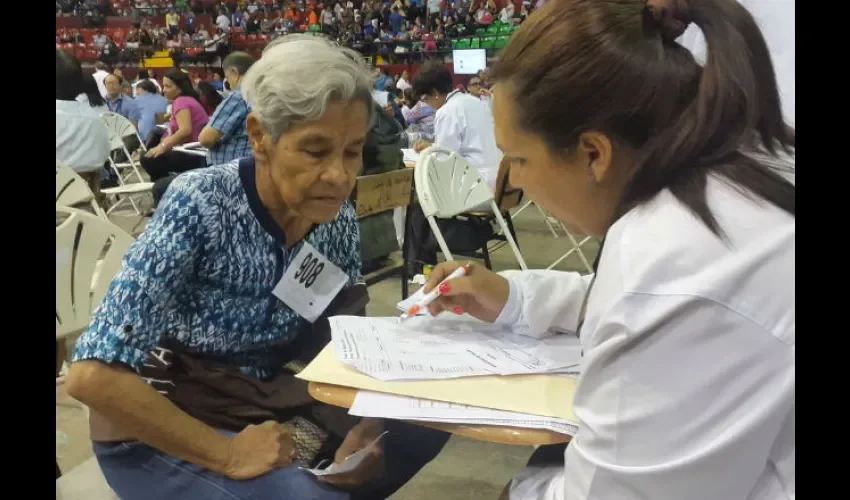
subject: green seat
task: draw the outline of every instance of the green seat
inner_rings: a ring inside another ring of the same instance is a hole
[[[482,36],[486,35],[487,31],[486,28],[477,28],[475,32],[475,35],[478,36]]]
[[[481,39],[480,48],[485,49],[494,49],[495,45],[496,39],[491,37]]]
[[[480,39],[478,38],[473,38],[471,41],[470,48],[473,49],[477,49],[481,48],[480,43]]]
[[[499,32],[499,26],[493,25],[492,25],[488,27],[486,31],[487,35],[497,35]]]
[[[460,41],[459,39],[455,48],[460,50],[465,49],[469,49],[471,44],[471,40],[469,39],[461,39]]]
[[[320,32],[321,30],[321,26],[317,24],[314,24],[309,26],[308,31],[312,33],[315,32]]]
[[[513,29],[513,27],[509,24],[503,24],[499,29],[499,34],[508,34],[512,33]]]
[[[466,29],[465,25],[461,24],[457,24],[456,27],[460,32],[466,31],[464,30]]]
[[[520,25],[519,24],[512,26],[512,32],[516,32],[520,27]]]
[[[500,49],[504,48],[507,44],[509,40],[510,37],[506,35],[502,35],[497,37],[495,43],[495,47],[496,49]]]

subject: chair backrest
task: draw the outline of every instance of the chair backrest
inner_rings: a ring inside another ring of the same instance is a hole
[[[431,146],[420,153],[419,159],[414,170],[415,186],[420,205],[426,217],[449,218],[470,210],[494,199],[494,195],[477,170],[455,152],[436,146]]]
[[[404,169],[378,174],[358,177],[356,182],[354,198],[355,202],[355,212],[357,217],[361,218],[385,212],[398,207],[405,207],[410,204],[413,185],[414,169]]]
[[[56,205],[67,206],[72,207],[82,205],[89,205],[98,217],[107,219],[106,214],[96,201],[94,195],[85,180],[71,168],[57,160],[56,163]]]
[[[523,197],[523,193],[522,189],[515,188],[511,186],[509,181],[510,169],[510,159],[503,156],[501,160],[497,174],[495,189],[495,200],[497,205],[502,212],[507,211],[519,205]]]
[[[119,114],[111,112],[104,112],[101,116],[109,131],[110,145],[110,150],[124,149],[123,137],[134,136],[137,134],[135,127],[127,118]]]
[[[95,309],[104,297],[110,283],[119,270],[124,255],[135,239],[112,223],[82,211],[66,207],[56,206],[57,223],[56,232],[56,339],[63,338],[80,332],[87,326]]]

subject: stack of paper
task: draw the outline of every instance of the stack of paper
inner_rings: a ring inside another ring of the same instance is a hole
[[[465,320],[453,320],[425,317],[415,317],[401,323],[398,318],[369,318],[350,316],[338,316],[330,318],[333,346],[338,360],[371,377],[386,381],[409,380],[429,380],[494,375],[578,373],[582,349],[578,338],[574,335],[565,334],[539,339],[518,335],[505,326],[488,324],[469,318]]]
[[[367,417],[413,420],[428,422],[502,426],[548,430],[557,433],[574,436],[579,428],[574,422],[564,419],[476,407],[453,403],[448,403],[416,398],[359,390],[354,402],[349,411],[351,415]]]
[[[413,149],[402,149],[403,157],[403,163],[408,164],[417,164],[420,154]]]

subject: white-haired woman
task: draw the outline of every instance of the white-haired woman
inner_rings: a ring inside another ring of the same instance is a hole
[[[79,341],[68,379],[68,393],[90,407],[93,447],[106,479],[122,500],[147,499],[310,499],[387,498],[438,453],[448,436],[421,428],[367,419],[358,422],[310,400],[302,383],[291,376],[321,347],[321,314],[342,307],[364,308],[366,297],[360,270],[358,226],[352,208],[347,202],[362,164],[362,150],[371,119],[372,75],[356,54],[314,37],[290,36],[271,44],[246,75],[240,89],[252,110],[246,122],[254,157],[183,174],[172,183],[143,235],[129,251],[101,306]],[[356,471],[321,481],[296,466],[311,466],[323,458],[341,460],[389,429],[380,446]]]

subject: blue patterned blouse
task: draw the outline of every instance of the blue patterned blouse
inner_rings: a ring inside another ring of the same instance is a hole
[[[301,241],[288,251],[284,248],[285,236],[261,203],[257,194],[254,159],[247,158],[237,162],[191,171],[180,176],[172,183],[144,232],[129,250],[103,301],[95,312],[91,323],[78,341],[73,361],[94,359],[109,363],[124,363],[139,372],[148,353],[167,338],[206,357],[240,368],[243,373],[260,378],[277,375],[283,363],[281,352],[302,332],[310,332],[309,323],[271,294],[289,262],[302,247]],[[346,202],[335,220],[315,227],[305,239],[349,276],[349,286],[362,281],[358,227],[353,208]]]

